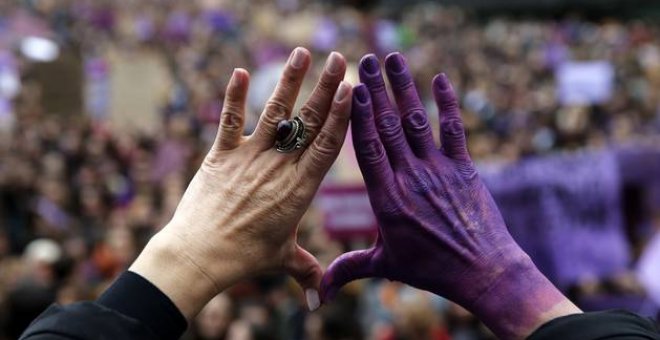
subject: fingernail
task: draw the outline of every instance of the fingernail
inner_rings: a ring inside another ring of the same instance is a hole
[[[341,71],[342,63],[342,59],[339,53],[335,52],[332,52],[329,56],[326,62],[325,68],[328,73],[332,74],[336,74],[340,72]]]
[[[337,102],[342,102],[349,92],[350,88],[350,85],[344,81],[342,81],[339,86],[335,94],[334,101]]]
[[[375,75],[379,73],[380,67],[378,60],[374,54],[369,54],[362,58],[361,65],[364,71],[370,75]]]
[[[241,86],[242,84],[242,78],[241,76],[238,68],[234,68],[230,81],[231,82],[236,86]]]
[[[306,297],[307,304],[310,311],[314,311],[320,307],[320,299],[318,291],[315,289],[306,289],[305,293]]]
[[[450,84],[447,77],[445,73],[440,73],[436,78],[436,79],[435,83],[439,90],[446,90],[450,88]]]
[[[405,61],[403,57],[400,53],[396,52],[391,54],[386,58],[386,59],[385,63],[388,70],[396,74],[400,73],[404,71],[406,67]]]
[[[297,47],[292,53],[290,61],[290,65],[293,67],[298,69],[303,67],[305,59],[305,53],[303,49],[299,47]]]
[[[363,104],[364,104],[368,103],[369,99],[369,95],[367,87],[363,84],[360,84],[354,88],[354,96],[358,103]]]

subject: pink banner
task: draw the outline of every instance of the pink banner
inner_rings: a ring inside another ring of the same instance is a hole
[[[360,237],[375,237],[377,230],[377,221],[372,211],[366,188],[360,185],[330,185],[322,187],[316,198],[316,205],[323,215],[324,224],[324,228],[329,235],[333,238],[340,239],[344,239]]]

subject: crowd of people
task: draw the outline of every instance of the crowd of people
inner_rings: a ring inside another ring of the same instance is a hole
[[[314,56],[311,80],[319,74],[323,56],[334,49],[342,52],[350,63],[348,81],[356,82],[355,65],[362,54],[373,52],[380,56],[395,50],[404,51],[418,84],[429,84],[437,71],[445,71],[461,95],[470,151],[476,161],[513,160],[559,150],[604,146],[647,137],[660,132],[660,24],[638,21],[533,18],[526,20],[495,17],[479,21],[463,10],[424,3],[394,14],[377,5],[367,9],[295,0],[263,1],[143,1],[41,0],[28,2],[0,1],[0,71],[17,79],[16,91],[0,91],[0,338],[14,338],[51,302],[65,303],[94,297],[133,261],[150,236],[167,222],[214,137],[226,84],[234,67],[246,67],[252,74],[247,128],[250,132],[291,48],[299,45],[308,47]],[[287,277],[275,276],[246,281],[213,299],[190,326],[187,339],[474,339],[492,337],[482,325],[460,306],[395,282],[373,280],[349,285],[332,305],[308,314],[299,290]],[[563,104],[556,94],[556,67],[569,60],[605,60],[615,69],[612,95],[600,104]],[[18,40],[35,34],[56,41],[61,49],[59,64],[80,74],[48,84],[39,74],[56,71],[28,59],[15,47]],[[323,218],[312,208],[304,218],[299,242],[326,266],[349,245],[330,239],[322,230]],[[353,162],[339,160],[335,173],[359,173]],[[432,112],[430,86],[418,87],[423,99]],[[84,100],[67,102],[57,96],[69,94]],[[310,81],[302,91],[304,99],[314,83]]]

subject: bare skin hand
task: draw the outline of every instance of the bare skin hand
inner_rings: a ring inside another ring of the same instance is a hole
[[[288,153],[277,152],[273,147],[279,122],[290,117],[305,74],[311,63],[310,53],[303,48],[297,48],[291,54],[276,89],[266,105],[252,136],[243,136],[244,110],[250,75],[243,69],[235,69],[228,86],[218,133],[214,143],[184,195],[173,218],[163,230],[154,236],[143,252],[130,269],[148,279],[169,296],[189,320],[215,295],[238,281],[264,272],[284,272],[293,276],[305,291],[310,310],[319,306],[318,290],[323,272],[316,259],[296,243],[297,225],[309,205],[323,178],[340,151],[349,122],[352,92],[351,86],[343,81],[346,65],[344,58],[337,52],[329,56],[322,74],[313,92],[299,113],[307,129],[307,147]]]

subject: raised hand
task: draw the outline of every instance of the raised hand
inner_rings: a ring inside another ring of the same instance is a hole
[[[238,281],[265,272],[286,272],[293,276],[305,290],[310,310],[319,306],[318,292],[322,271],[316,259],[296,243],[297,226],[318,188],[319,184],[340,151],[349,123],[352,86],[342,81],[346,67],[344,57],[337,53],[331,54],[315,89],[299,113],[306,126],[308,146],[288,153],[277,152],[274,147],[278,123],[290,117],[303,79],[311,61],[309,51],[298,47],[290,56],[277,87],[262,113],[255,131],[250,137],[243,136],[244,109],[249,80],[247,70],[235,69],[228,86],[217,137],[199,170],[190,183],[172,219],[165,228],[154,237],[130,269],[147,278],[171,298],[184,315],[190,318],[213,296]]]
[[[330,300],[342,286],[352,280],[369,277],[381,277],[406,283],[451,299],[474,313],[499,336],[506,338],[523,338],[549,318],[580,311],[557,290],[539,271],[511,237],[496,205],[477,173],[467,151],[465,134],[455,93],[445,74],[437,75],[433,81],[433,91],[440,114],[441,148],[436,147],[428,119],[402,55],[395,53],[386,58],[386,70],[396,102],[396,106],[389,100],[377,57],[371,55],[365,56],[360,63],[359,74],[362,83],[354,88],[351,120],[354,146],[373,209],[379,223],[379,233],[373,248],[343,254],[332,263],[325,274],[321,286],[322,301]]]

